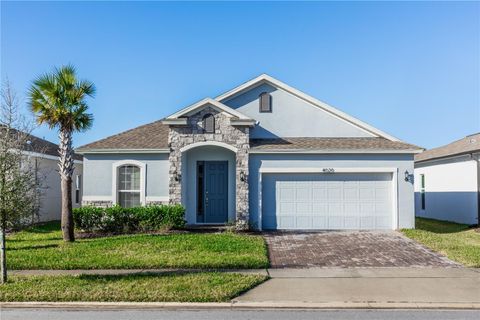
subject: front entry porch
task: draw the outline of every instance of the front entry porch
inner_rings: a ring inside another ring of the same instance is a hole
[[[187,224],[192,225],[223,225],[236,220],[236,154],[230,150],[216,146],[199,146],[182,152],[181,184],[182,192],[181,203],[186,207],[186,216]]]

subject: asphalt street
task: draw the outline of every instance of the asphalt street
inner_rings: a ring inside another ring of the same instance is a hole
[[[134,310],[130,309],[120,310],[83,310],[61,309],[8,309],[0,310],[0,320],[91,320],[95,319],[110,320],[190,320],[194,319],[203,320],[215,320],[220,319],[237,320],[284,320],[288,319],[301,320],[319,319],[340,320],[354,319],[359,320],[375,320],[379,319],[398,320],[408,319],[413,320],[420,319],[424,320],[471,319],[480,320],[480,310],[474,310]]]

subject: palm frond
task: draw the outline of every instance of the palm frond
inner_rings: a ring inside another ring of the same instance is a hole
[[[36,78],[32,83],[29,93],[29,106],[31,111],[36,114],[38,124],[47,123],[51,128],[57,127],[63,130],[72,131],[84,131],[92,127],[93,115],[87,112],[88,106],[85,100],[86,96],[93,97],[95,93],[95,87],[93,83],[87,80],[78,80],[75,67],[70,64],[55,68],[53,72],[44,74]]]

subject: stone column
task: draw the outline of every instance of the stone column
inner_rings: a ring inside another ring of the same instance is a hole
[[[181,204],[181,196],[182,192],[181,188],[182,158],[181,160],[182,155],[180,149],[181,141],[180,136],[177,131],[180,128],[171,127],[169,131],[169,144],[170,148],[169,159],[169,204]]]
[[[240,137],[237,142],[236,163],[236,228],[239,230],[245,230],[249,229],[249,186],[248,182],[249,178],[249,149],[248,128],[245,128],[246,132],[246,136]],[[243,175],[243,181],[241,180]]]

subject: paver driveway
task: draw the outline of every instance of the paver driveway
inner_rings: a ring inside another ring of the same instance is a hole
[[[342,268],[357,267],[459,267],[460,265],[439,254],[432,251],[412,240],[405,237],[398,232],[352,231],[327,231],[311,233],[275,232],[265,234],[272,268],[303,267],[338,267]]]

